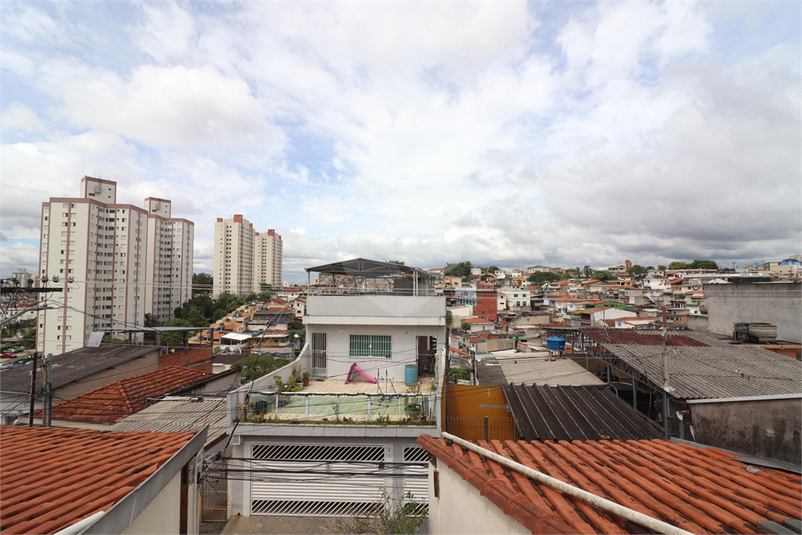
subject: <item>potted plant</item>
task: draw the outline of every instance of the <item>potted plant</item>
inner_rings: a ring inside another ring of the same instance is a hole
[[[304,387],[308,387],[310,383],[310,372],[308,371],[303,371],[302,376],[302,383]]]
[[[422,411],[420,400],[418,397],[412,397],[406,396],[404,399],[404,405],[407,415],[412,418],[415,417],[419,417]],[[407,394],[420,394],[420,383],[415,383],[408,386]]]

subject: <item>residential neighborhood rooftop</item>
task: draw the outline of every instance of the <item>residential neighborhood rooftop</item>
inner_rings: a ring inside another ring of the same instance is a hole
[[[114,382],[53,406],[51,413],[51,419],[56,420],[112,425],[120,421],[124,418],[145,408],[149,399],[164,395],[180,388],[204,380],[212,374],[193,369],[180,367],[167,367],[156,371]],[[41,411],[37,411],[33,417],[41,419]]]
[[[644,514],[696,534],[719,533],[753,533],[768,532],[763,522],[798,522],[802,501],[799,475],[768,468],[756,468],[737,461],[738,455],[715,449],[659,440],[597,441],[504,441],[478,442],[479,446],[570,484]],[[437,459],[437,469],[442,470],[447,466],[480,491],[481,495],[534,532],[543,527],[542,522],[547,515],[558,515],[552,526],[565,526],[565,533],[643,533],[647,530],[564,494],[444,439],[421,434],[417,443]]]
[[[195,432],[173,433],[154,433],[145,431],[128,433],[49,427],[4,426],[0,427],[0,494],[2,498],[2,515],[0,519],[0,532],[5,533],[55,533],[99,511],[106,511],[135,489],[172,457],[195,436]]]

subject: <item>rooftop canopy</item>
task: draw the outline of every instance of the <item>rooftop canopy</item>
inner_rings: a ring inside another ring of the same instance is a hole
[[[413,274],[417,274],[418,278],[425,278],[432,279],[437,277],[418,268],[403,265],[390,262],[384,262],[360,258],[346,260],[309,268],[305,271],[310,272],[377,278],[378,277],[389,277],[394,275]]]

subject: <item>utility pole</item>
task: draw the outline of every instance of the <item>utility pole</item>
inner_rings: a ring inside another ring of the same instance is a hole
[[[667,347],[667,326],[666,307],[663,307],[662,312],[662,317],[663,329],[662,333],[663,353],[663,421],[664,425],[665,439],[669,441],[669,416],[670,412],[668,391],[669,385],[669,363]]]
[[[36,378],[37,358],[38,352],[35,351],[33,355],[33,359],[31,375],[31,395],[29,413],[29,421],[28,426],[31,427],[33,426],[33,417],[35,405],[36,388]]]
[[[52,391],[52,354],[48,354],[45,358],[43,364],[45,369],[44,380],[44,389],[43,396],[44,406],[43,427],[51,427]]]

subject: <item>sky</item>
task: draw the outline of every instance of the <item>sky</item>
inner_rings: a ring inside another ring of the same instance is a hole
[[[464,261],[510,269],[540,264],[563,267],[606,267],[628,259],[646,266],[707,257],[726,267],[786,258],[802,249],[802,194],[800,40],[800,2],[254,2],[4,2],[0,3],[2,150],[0,194],[0,277],[22,267],[37,272],[41,205],[51,197],[77,197],[83,175],[117,181],[119,202],[142,207],[146,196],[171,199],[174,215],[195,222],[195,272],[212,272],[214,220],[241,214],[259,231],[276,228],[284,242],[284,280],[306,282],[304,268],[355,257],[401,261],[424,269]]]

